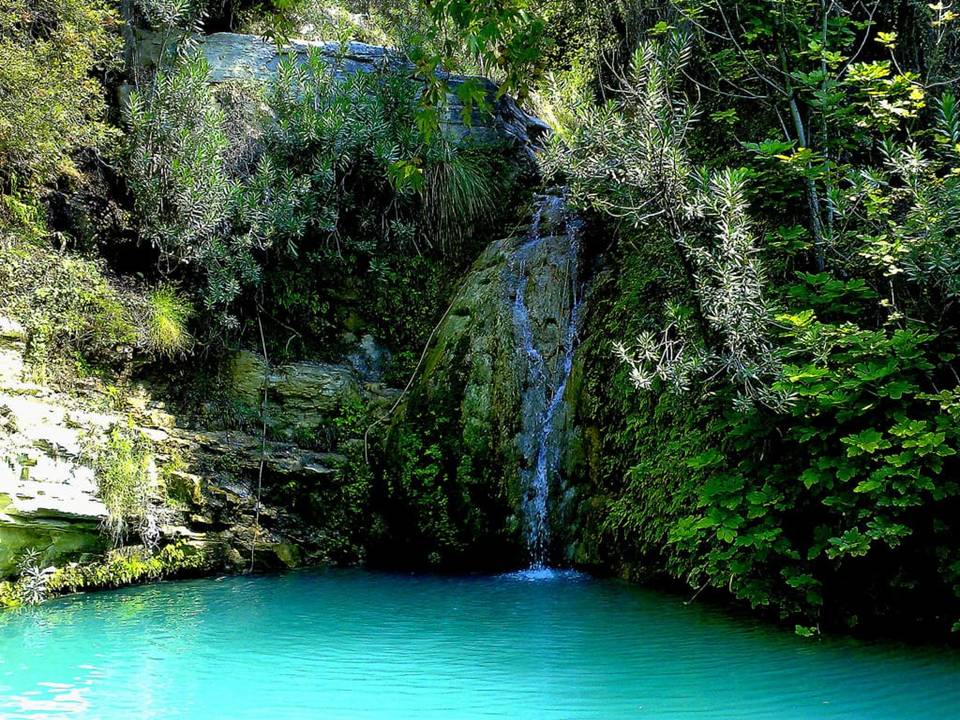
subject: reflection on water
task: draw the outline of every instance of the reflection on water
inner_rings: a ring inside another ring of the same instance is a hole
[[[816,719],[960,718],[960,658],[949,652],[845,641],[811,642],[760,624],[730,618],[698,605],[686,606],[673,597],[567,572],[540,570],[490,577],[407,576],[346,571],[172,583],[65,599],[35,609],[3,614],[0,620],[0,717],[11,718],[513,718]]]

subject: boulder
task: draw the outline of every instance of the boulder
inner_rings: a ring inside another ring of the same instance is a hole
[[[221,32],[193,38],[203,53],[210,67],[210,78],[213,83],[240,82],[266,83],[272,78],[284,56],[291,56],[298,62],[305,62],[312,51],[318,53],[323,62],[335,67],[341,76],[359,72],[371,72],[384,67],[409,72],[413,77],[413,67],[402,54],[389,49],[357,42],[347,43],[293,40],[281,47],[269,40],[251,35]],[[442,130],[454,139],[490,144],[504,142],[514,146],[525,160],[532,160],[534,151],[542,145],[551,130],[544,122],[527,113],[508,95],[498,96],[498,86],[486,78],[451,75],[447,78],[448,92],[445,112],[441,120]],[[138,29],[134,34],[131,64],[142,66],[155,65],[165,44],[160,34]],[[464,106],[457,93],[457,88],[467,81],[477,84],[486,95],[489,112],[474,112],[469,124],[464,122]]]

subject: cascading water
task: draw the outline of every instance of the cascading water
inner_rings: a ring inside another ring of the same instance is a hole
[[[563,198],[555,195],[539,197],[529,233],[511,259],[508,271],[517,346],[525,358],[526,374],[522,395],[520,447],[524,460],[521,477],[524,494],[523,509],[531,570],[545,569],[548,565],[550,544],[549,505],[550,486],[557,470],[560,453],[557,416],[572,367],[577,336],[580,299],[578,271],[580,222],[568,216]]]

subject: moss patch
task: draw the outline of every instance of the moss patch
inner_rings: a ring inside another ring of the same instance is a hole
[[[141,547],[128,547],[110,551],[101,561],[87,564],[73,564],[56,569],[47,583],[48,593],[52,596],[85,591],[113,588],[193,574],[201,574],[215,567],[215,561],[208,550],[180,541],[165,546],[156,553],[152,553]]]

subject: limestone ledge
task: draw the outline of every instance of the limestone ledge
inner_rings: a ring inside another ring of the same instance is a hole
[[[285,532],[296,525],[282,510],[261,505],[261,530],[254,538],[255,482],[260,470],[261,437],[234,430],[203,431],[179,426],[177,419],[143,389],[133,396],[120,399],[108,395],[95,383],[82,383],[68,392],[28,381],[24,366],[25,332],[16,321],[0,316],[0,579],[14,575],[18,559],[28,549],[40,550],[45,565],[90,560],[109,549],[100,528],[108,512],[97,494],[97,482],[88,459],[113,425],[132,422],[152,444],[151,478],[158,493],[174,499],[159,508],[160,528],[164,540],[184,539],[195,545],[215,548],[225,567],[247,565],[252,543],[258,567],[287,567],[302,562],[301,553]],[[292,443],[267,442],[263,472],[273,478],[288,478],[309,488],[312,483],[335,483],[349,460],[341,454],[310,451]],[[360,393],[362,385],[346,366],[329,376],[306,370],[278,382],[278,397],[289,397],[288,418],[303,409],[308,427],[326,417],[309,409],[309,398],[317,385],[335,378],[326,397],[333,405],[342,401],[338,392]]]

